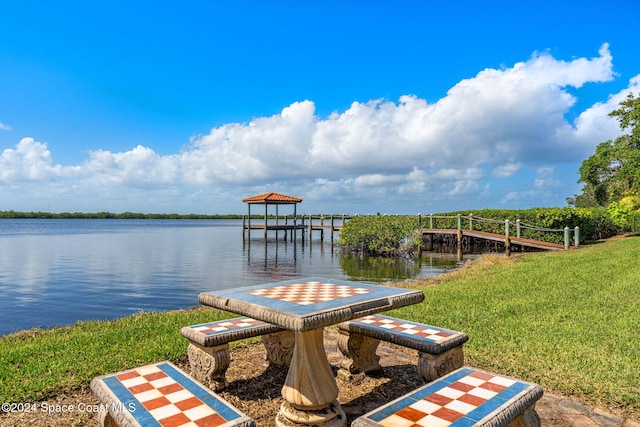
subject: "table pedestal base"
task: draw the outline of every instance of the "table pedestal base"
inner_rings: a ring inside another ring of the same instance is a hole
[[[323,328],[318,328],[310,331],[294,333],[295,346],[286,381],[281,394],[285,400],[276,418],[276,427],[302,427],[307,426],[340,427],[346,426],[346,416],[337,400],[338,389],[334,375],[326,356],[323,341]]]
[[[283,403],[279,412],[276,417],[275,423],[276,427],[305,427],[309,426],[328,427],[342,427],[346,426],[346,415],[342,409],[337,399],[327,407],[321,410],[311,411],[301,411],[294,408],[287,402]]]

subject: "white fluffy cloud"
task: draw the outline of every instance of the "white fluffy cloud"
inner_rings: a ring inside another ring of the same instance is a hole
[[[180,188],[197,189],[198,194],[212,188],[234,200],[255,191],[274,189],[311,198],[365,200],[373,195],[389,201],[415,197],[482,202],[491,207],[491,188],[503,184],[510,188],[503,200],[511,202],[561,185],[554,175],[554,165],[581,161],[592,153],[597,144],[620,134],[618,124],[607,115],[629,91],[639,89],[640,75],[631,80],[628,88],[582,111],[572,123],[565,118],[577,101],[568,89],[576,90],[587,84],[614,80],[612,57],[605,43],[593,59],[579,58],[568,62],[555,59],[549,53],[535,53],[529,60],[504,69],[486,69],[452,87],[444,98],[432,104],[414,95],[403,95],[398,101],[374,100],[364,103],[354,102],[346,111],[333,113],[324,119],[316,115],[314,102],[307,100],[293,103],[277,115],[252,119],[249,123],[233,123],[214,128],[208,134],[196,136],[178,153],[161,156],[148,147],[138,146],[127,152],[113,153],[105,149],[91,153],[85,162],[70,167],[55,164],[46,144],[24,137],[14,149],[5,149],[0,156],[0,189],[21,182],[46,182],[50,191],[71,192],[125,192],[129,189],[147,190],[147,198],[155,190],[186,197],[193,193]],[[528,167],[536,176],[518,188],[512,181]]]
[[[52,163],[52,156],[46,145],[38,142],[31,138],[23,138],[17,145],[15,149],[5,149],[0,156],[0,184],[5,183],[34,182],[45,181],[59,177],[64,177],[69,175],[71,168],[66,168]]]

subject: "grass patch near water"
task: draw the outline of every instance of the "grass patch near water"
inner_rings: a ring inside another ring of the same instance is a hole
[[[203,308],[156,313],[142,313],[111,321],[97,321],[79,322],[73,326],[40,330],[25,331],[0,337],[0,402],[17,402],[36,401],[86,386],[96,376],[166,359],[175,361],[186,357],[187,341],[180,333],[180,327],[233,317],[233,314],[211,309]]]

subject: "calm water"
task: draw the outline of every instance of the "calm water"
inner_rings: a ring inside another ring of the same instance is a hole
[[[456,255],[432,254],[414,260],[364,259],[343,254],[326,239],[322,244],[315,235],[313,242],[296,242],[271,239],[265,244],[260,233],[252,233],[252,239],[243,242],[240,220],[94,220],[90,219],[42,220],[2,219],[0,225],[0,335],[37,326],[42,327],[72,324],[79,320],[116,318],[142,311],[159,311],[191,307],[198,304],[197,297],[201,291],[229,288],[300,277],[314,276],[373,282],[395,279],[433,276],[456,265]]]

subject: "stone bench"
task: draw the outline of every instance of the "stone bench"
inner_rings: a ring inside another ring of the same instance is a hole
[[[229,342],[258,336],[262,336],[262,341],[267,350],[267,359],[270,364],[279,365],[288,365],[292,359],[294,341],[292,333],[274,325],[246,317],[241,317],[180,328],[181,334],[189,340],[188,357],[193,377],[215,391],[220,391],[228,385],[225,375],[230,363]]]
[[[419,355],[418,362],[418,372],[426,382],[432,381],[464,365],[464,356],[462,346],[469,339],[467,334],[382,315],[371,315],[338,324],[338,346],[344,357],[340,363],[340,368],[348,374],[353,374],[361,372],[371,372],[381,369],[379,362],[380,356],[375,353],[380,340],[417,350]]]
[[[101,401],[99,417],[100,427],[127,426],[148,426],[169,425],[173,426],[186,425],[204,425],[232,427],[255,427],[255,422],[225,400],[208,389],[171,363],[165,361],[94,378],[89,386]]]
[[[354,420],[352,427],[397,426],[480,426],[539,427],[541,423],[534,405],[544,392],[538,385],[472,368],[463,367]]]

